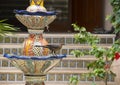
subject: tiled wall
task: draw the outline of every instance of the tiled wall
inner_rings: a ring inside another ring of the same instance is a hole
[[[7,73],[9,74],[3,73],[5,74],[0,74],[0,81],[24,81],[24,75],[22,74],[11,74]]]

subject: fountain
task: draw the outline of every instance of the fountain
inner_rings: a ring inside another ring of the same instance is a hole
[[[20,69],[24,73],[25,77],[26,84],[24,85],[45,85],[44,80],[45,82],[46,75],[51,69],[65,57],[67,56],[65,55],[58,55],[54,52],[57,50],[60,50],[62,46],[63,45],[55,45],[48,44],[48,43],[43,37],[43,32],[46,26],[47,27],[52,22],[53,22],[56,17],[56,12],[52,11],[47,11],[45,7],[43,6],[44,4],[43,0],[31,0],[30,5],[26,10],[14,10],[16,18],[24,25],[27,27],[29,35],[27,39],[25,40],[23,44],[23,48],[22,55],[12,54],[4,54],[4,58],[5,57],[11,60],[11,63],[16,67]]]

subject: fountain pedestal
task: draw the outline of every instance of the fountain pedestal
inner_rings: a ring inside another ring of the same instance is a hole
[[[31,75],[26,75],[25,78],[26,84],[24,85],[45,85],[44,81],[45,79],[45,75],[39,75],[35,76]]]

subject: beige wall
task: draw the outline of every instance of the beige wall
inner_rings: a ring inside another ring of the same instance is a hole
[[[116,74],[115,81],[116,84],[114,85],[120,85],[120,59],[118,60],[114,60],[114,61],[111,67],[111,70]]]
[[[110,4],[109,0],[105,0],[105,4],[104,8],[105,6],[104,13],[105,14],[104,18],[105,16],[104,21],[104,29],[109,30],[110,30],[112,25],[111,24],[109,21],[110,20],[105,20],[106,16],[112,14],[112,6]]]

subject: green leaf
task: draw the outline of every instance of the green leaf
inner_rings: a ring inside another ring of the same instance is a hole
[[[79,31],[80,29],[80,27],[78,25],[74,24],[71,25],[73,26],[75,31]]]
[[[14,27],[12,27],[14,26],[3,22],[7,20],[6,19],[4,20],[0,20],[0,36],[3,36],[7,34],[12,33],[11,31],[16,31],[18,30]]]
[[[0,23],[7,21],[7,19],[2,19],[4,20],[0,20]]]
[[[93,77],[94,76],[101,78],[104,80],[106,76],[106,72],[108,72],[111,70],[107,71],[105,69],[106,62],[110,62],[110,66],[112,63],[113,59],[116,52],[120,52],[120,41],[116,41],[111,47],[112,48],[103,48],[100,46],[98,46],[98,44],[100,41],[97,36],[95,36],[89,32],[88,33],[84,27],[80,27],[75,24],[72,26],[79,32],[75,34],[74,38],[75,40],[78,44],[82,42],[89,44],[91,47],[91,49],[90,50],[85,52],[86,51],[75,50],[71,52],[74,56],[79,57],[85,54],[87,54],[87,53],[96,57],[96,60],[93,61],[89,63],[88,62],[87,69],[89,69],[92,71],[89,74],[89,76]],[[110,16],[112,23],[115,23],[116,16],[114,16],[117,14],[115,14],[111,16]],[[117,30],[119,28],[120,30],[119,25],[113,25],[117,27],[118,26]],[[75,81],[77,80],[73,81],[74,79],[73,77],[71,81],[75,82],[77,82]],[[119,21],[120,20],[116,21],[119,22]],[[112,74],[112,72],[109,73]],[[117,24],[119,24],[118,22]]]
[[[73,85],[77,85],[79,80],[78,77],[74,75],[75,76],[70,77],[69,82]]]
[[[83,52],[82,52],[79,50],[75,50],[71,51],[71,53],[72,54],[76,57],[79,57],[84,55]]]
[[[106,21],[107,20],[111,19],[111,15],[107,15],[106,17]]]
[[[85,27],[81,27],[80,31],[86,32],[84,31],[86,31]]]

